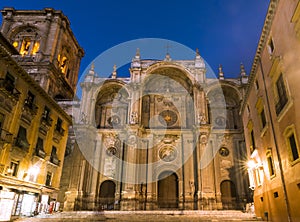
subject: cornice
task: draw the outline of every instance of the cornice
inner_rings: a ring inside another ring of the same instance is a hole
[[[280,0],[271,0],[268,9],[262,31],[256,51],[256,52],[252,66],[249,77],[249,81],[246,87],[246,89],[245,96],[241,105],[240,113],[242,113],[246,105],[247,101],[249,97],[250,91],[254,81],[257,70],[259,65],[259,61],[261,57],[264,48],[265,48],[274,18],[279,1]]]

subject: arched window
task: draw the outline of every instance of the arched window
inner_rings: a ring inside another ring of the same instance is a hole
[[[27,28],[24,28],[19,32],[12,38],[13,40],[12,45],[19,51],[20,55],[25,56],[35,56],[38,51],[39,53],[40,45],[40,36],[35,28],[29,27],[25,27]]]
[[[104,84],[101,90],[98,95],[96,104],[95,109],[95,121],[97,128],[119,128],[123,126],[127,123],[128,107],[128,92],[123,88],[119,85],[113,84],[108,83],[107,85]]]
[[[223,207],[223,209],[235,209],[236,205],[236,190],[235,185],[232,181],[228,180],[223,180],[225,181],[222,181],[220,186],[221,194],[221,199]]]

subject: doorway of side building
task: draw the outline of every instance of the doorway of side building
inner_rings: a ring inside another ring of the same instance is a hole
[[[100,208],[103,210],[112,210],[114,209],[115,195],[116,186],[114,182],[110,180],[107,180],[103,182],[100,187]]]
[[[158,207],[160,208],[171,209],[178,208],[179,197],[178,193],[178,178],[175,172],[166,171],[162,173],[161,173],[158,178]]]
[[[236,190],[235,185],[232,181],[228,180],[223,180],[225,181],[222,181],[220,186],[221,190],[221,199],[223,207],[223,209],[235,209],[236,207]]]

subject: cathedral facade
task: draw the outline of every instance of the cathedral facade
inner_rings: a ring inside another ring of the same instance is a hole
[[[247,83],[247,77],[242,64],[240,77],[235,79],[225,79],[220,65],[218,78],[207,78],[205,63],[197,50],[195,60],[172,60],[169,54],[162,60],[143,60],[138,49],[132,60],[129,78],[118,77],[115,66],[110,78],[102,78],[97,75],[93,64],[81,83],[82,99],[73,103],[74,131],[75,146],[72,153],[66,157],[61,188],[64,195],[64,210],[143,210],[166,209],[196,209],[200,210],[231,209],[241,209],[249,199],[247,176],[243,168],[243,160],[246,156],[242,123],[239,115],[240,103],[244,94],[244,87]]]

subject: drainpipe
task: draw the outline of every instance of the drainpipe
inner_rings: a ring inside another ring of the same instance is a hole
[[[265,76],[261,60],[261,59],[260,55],[258,60],[260,65],[260,67],[261,71],[263,80],[264,88],[266,99],[270,121],[272,132],[273,137],[275,145],[275,149],[279,164],[279,168],[280,172],[282,186],[283,188],[284,199],[287,212],[288,216],[288,222],[292,222],[291,214],[290,211],[290,207],[288,199],[286,185],[283,170],[281,156],[279,150],[277,139],[275,132],[274,125],[271,112],[270,107],[268,92],[266,87]]]

